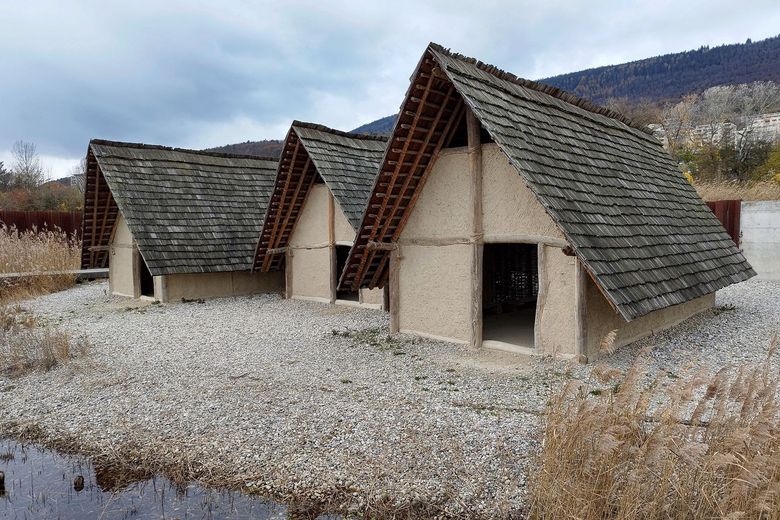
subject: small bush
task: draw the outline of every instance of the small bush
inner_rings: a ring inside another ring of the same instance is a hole
[[[766,361],[760,366],[723,369],[714,375],[701,373],[681,377],[665,388],[660,384],[663,377],[649,383],[639,362],[623,376],[616,391],[589,392],[585,385],[570,383],[550,402],[543,444],[529,479],[532,518],[626,519],[713,518],[747,518],[780,519],[780,425],[777,370],[769,362],[777,344],[774,338]]]
[[[38,319],[18,307],[0,307],[0,374],[15,377],[37,370],[48,371],[77,357],[87,354],[90,349],[90,344],[86,338],[72,338],[68,333],[41,323]]]
[[[64,271],[78,269],[80,264],[81,243],[76,235],[71,235],[59,230],[29,230],[21,233],[14,227],[10,227],[0,224],[0,273],[38,273]],[[62,290],[75,284],[75,275],[58,275],[56,276],[37,276],[0,280],[0,303],[6,303],[21,298]]]

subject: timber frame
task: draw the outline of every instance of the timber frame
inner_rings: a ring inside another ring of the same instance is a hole
[[[432,56],[426,53],[418,64],[394,128],[392,140],[388,145],[380,172],[368,203],[364,223],[371,223],[360,228],[346,268],[340,280],[340,286],[358,290],[362,280],[366,281],[363,286],[371,289],[384,286],[388,278],[388,264],[390,256],[378,248],[366,248],[369,242],[389,243],[395,242],[409,217],[434,162],[440,151],[451,139],[455,130],[465,116],[466,107],[461,97],[439,68]],[[391,310],[393,297],[391,290]]]
[[[385,137],[344,132],[313,123],[294,121],[287,133],[274,185],[255,252],[253,270],[263,272],[281,270],[285,265],[285,253],[299,217],[313,185],[318,182],[326,184],[330,192],[328,206],[329,229],[328,242],[322,245],[331,249],[331,264],[335,262],[335,235],[333,224],[337,204],[354,229],[363,214],[366,199],[375,179],[379,163],[387,141]],[[331,300],[335,300],[337,285],[334,279]]]
[[[500,149],[562,233],[568,255],[577,257],[579,267],[591,278],[614,311],[625,321],[706,296],[725,286],[748,279],[756,274],[723,228],[689,183],[680,176],[677,165],[648,130],[619,114],[547,85],[519,78],[494,67],[431,43],[426,49],[413,74],[355,242],[339,284],[344,289],[384,287],[387,282],[391,251],[382,244],[397,242],[441,149],[451,143],[453,131],[457,131],[460,144],[464,118],[471,112],[483,131]],[[475,120],[466,124],[473,173],[479,152],[473,146],[477,136]],[[475,206],[473,242],[483,241],[478,224],[479,208]],[[477,253],[473,269],[478,269],[479,257]],[[476,324],[477,309],[471,315]],[[480,335],[474,324],[474,338]]]
[[[310,189],[317,179],[316,171],[295,130],[291,126],[286,137],[278,168],[274,188],[265,215],[264,224],[255,253],[253,270],[264,272],[280,270],[284,267],[286,247]]]
[[[108,267],[109,252],[108,247],[119,210],[110,189],[93,153],[90,147],[87,156],[86,168],[84,215],[82,225],[82,240],[85,245],[82,249],[81,258],[81,268],[84,269]]]

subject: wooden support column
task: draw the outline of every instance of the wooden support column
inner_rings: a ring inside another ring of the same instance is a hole
[[[293,295],[293,249],[290,247],[288,247],[285,252],[285,299],[291,299]]]
[[[390,333],[396,333],[400,331],[399,314],[399,290],[400,286],[399,282],[400,262],[402,258],[400,250],[400,245],[390,252],[389,278],[388,282],[389,296],[390,318]]]
[[[330,303],[334,304],[337,298],[337,260],[335,242],[335,202],[333,194],[328,189],[328,240],[330,284]]]
[[[470,347],[475,348],[480,348],[482,344],[482,289],[483,251],[484,242],[483,237],[483,193],[482,148],[480,136],[480,123],[471,109],[467,107],[466,114],[469,162],[471,181],[471,198],[473,206],[471,274],[472,282],[470,319],[471,317],[471,330]]]
[[[588,277],[578,257],[575,261],[575,350],[577,362],[588,363],[587,340],[587,316],[586,285]]]
[[[134,238],[131,238],[131,245],[132,250],[131,259],[131,264],[133,280],[133,298],[140,298],[141,294],[141,282],[140,267],[143,260],[141,257]],[[111,283],[109,283],[110,289],[113,290],[111,287]],[[109,281],[111,278],[109,275]]]

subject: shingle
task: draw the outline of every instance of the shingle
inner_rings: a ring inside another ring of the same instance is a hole
[[[272,190],[278,162],[274,159],[204,152],[94,140],[90,144],[90,149],[111,191],[112,196],[138,244],[138,248],[153,275],[196,272],[241,271],[251,269],[257,237],[262,227],[262,220]],[[92,201],[86,199],[85,213],[92,212]]]
[[[374,184],[386,147],[385,140],[363,136],[349,136],[342,133],[335,133],[317,125],[306,125],[298,123],[292,126],[321,177],[332,193],[352,227],[356,229],[360,224],[367,201]]]
[[[628,321],[653,311],[690,300],[756,275],[723,227],[679,171],[671,157],[648,131],[620,115],[550,86],[519,78],[431,43],[417,66],[391,139],[407,143],[413,136],[423,143],[419,150],[402,148],[386,155],[358,231],[358,236],[339,283],[342,288],[382,286],[388,278],[388,252],[368,247],[368,241],[390,242],[400,235],[410,207],[405,200],[413,201],[432,165],[430,161],[446,136],[452,118],[430,117],[446,108],[449,114],[459,114],[465,104],[474,114],[562,232],[575,253],[620,314]],[[439,101],[427,102],[427,93],[436,91]],[[390,193],[397,202],[392,208],[387,202]],[[416,118],[422,113],[429,114],[425,123]]]
[[[562,99],[484,70],[478,65],[433,46],[430,51],[457,90],[560,228],[579,257],[623,317],[630,320],[652,311],[699,297],[730,284],[744,280],[755,274],[716,218],[680,173],[672,159],[654,138],[616,118],[577,106]]]

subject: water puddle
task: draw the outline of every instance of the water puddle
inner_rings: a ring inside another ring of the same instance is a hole
[[[213,520],[273,519],[289,518],[286,506],[236,492],[210,489],[193,484],[182,487],[164,477],[123,473],[99,467],[83,457],[64,455],[27,444],[23,444],[10,440],[0,440],[0,472],[4,473],[4,486],[0,484],[0,518],[11,520],[34,520],[38,519],[77,520],[95,519],[108,520],[130,519],[137,520],[165,519],[176,520],[204,519]]]

